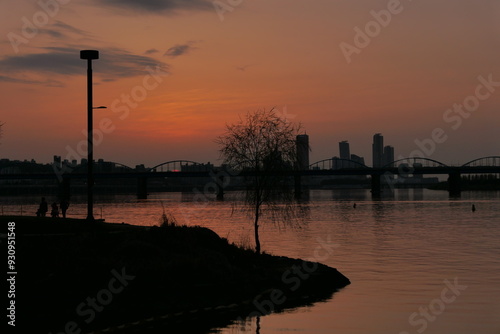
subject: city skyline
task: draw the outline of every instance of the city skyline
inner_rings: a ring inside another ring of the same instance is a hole
[[[337,168],[350,166],[342,163],[336,166],[334,160],[350,160],[355,163],[353,166],[365,165],[369,167],[390,167],[389,163],[399,161],[404,164],[406,159],[412,160],[419,159],[434,161],[452,166],[459,166],[464,165],[475,160],[490,157],[498,159],[499,155],[478,157],[465,161],[458,161],[453,164],[425,157],[425,154],[418,154],[410,156],[395,155],[395,148],[391,145],[384,145],[384,136],[380,133],[373,134],[372,152],[371,150],[372,157],[379,154],[379,162],[375,165],[366,161],[364,157],[351,152],[349,140],[343,140],[338,143],[338,155],[331,155],[325,159],[315,160],[310,159],[309,134],[300,134],[296,136],[297,164],[302,169],[307,169],[306,166],[312,166],[319,162],[326,160],[332,160],[333,164]],[[85,165],[88,160],[83,154],[79,155],[76,151],[72,151],[72,155],[62,156],[57,154],[52,156],[52,160],[40,162],[33,159],[16,159],[0,158],[0,163],[12,162],[19,163],[31,163],[43,165],[52,165],[59,166],[57,170],[64,170],[60,166],[66,165],[72,167],[79,165]],[[95,164],[106,164],[111,163],[119,166],[140,169],[149,168],[169,162],[180,161],[194,162],[200,164],[214,165],[219,166],[223,164],[222,160],[209,161],[205,161],[194,159],[181,159],[173,158],[165,160],[159,160],[150,165],[140,162],[134,165],[129,165],[120,161],[112,161],[102,157],[98,157],[93,160]]]
[[[321,160],[313,161],[310,160],[310,154],[309,135],[305,134],[298,134],[296,138],[297,162],[300,169],[308,169],[310,165]],[[86,164],[88,160],[84,155],[72,150],[69,155],[64,156],[58,155],[53,155],[52,165],[53,163],[61,168],[61,164],[64,163],[69,166],[73,166]],[[338,159],[351,160],[360,164],[365,164],[365,160],[364,157],[353,154],[350,153],[350,143],[346,140],[339,142],[339,157],[333,156],[332,159]],[[373,165],[373,167],[380,167],[394,161],[394,147],[387,145],[389,146],[383,146],[383,153],[381,157],[383,164],[378,166]],[[98,159],[93,159],[94,163],[102,163],[107,162],[118,163],[133,168],[133,166],[129,166],[119,161],[110,161],[103,158],[96,158]],[[39,163],[34,159],[26,159],[22,160],[17,160],[17,162],[24,162]],[[212,161],[204,162],[200,160],[196,163],[202,163],[212,164]],[[138,167],[146,165],[143,162],[135,166]],[[383,138],[380,133],[373,136],[379,136]],[[10,159],[0,159],[0,161],[8,160]],[[171,159],[171,161],[178,160],[180,159]]]
[[[54,154],[66,156],[70,150],[85,151],[80,143],[85,140],[85,63],[79,59],[79,50],[98,49],[102,57],[94,62],[94,103],[109,107],[94,113],[94,126],[99,135],[95,148],[95,156],[131,165],[144,163],[150,165],[169,158],[217,162],[219,157],[214,139],[223,132],[226,123],[233,123],[246,112],[275,107],[281,117],[301,124],[310,136],[310,162],[331,157],[338,142],[347,138],[358,154],[372,165],[371,135],[380,131],[391,143],[397,143],[397,156],[407,157],[418,151],[426,157],[452,164],[486,156],[498,155],[497,126],[500,122],[500,65],[497,61],[500,3],[490,0],[478,3],[462,0],[436,3],[400,2],[398,6],[389,8],[389,1],[322,1],[313,3],[291,0],[285,6],[280,2],[251,1],[217,10],[210,1],[175,2],[158,1],[156,7],[145,3],[91,1],[85,4],[64,1],[18,2],[9,0],[2,3],[3,13],[9,13],[0,24],[3,38],[0,42],[0,93],[5,106],[0,117],[0,122],[4,123],[0,149],[0,158],[49,162]]]

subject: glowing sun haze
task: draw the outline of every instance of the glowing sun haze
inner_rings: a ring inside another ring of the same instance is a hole
[[[102,131],[102,138],[95,148],[95,157],[131,165],[142,163],[151,166],[165,161],[181,159],[217,163],[218,153],[214,139],[224,131],[226,123],[233,123],[245,112],[275,106],[280,115],[301,123],[310,138],[312,162],[338,155],[338,141],[349,140],[352,153],[365,157],[366,163],[371,163],[371,141],[374,133],[383,133],[386,145],[395,146],[395,156],[408,156],[439,127],[447,138],[427,149],[428,157],[448,163],[464,163],[475,158],[500,154],[498,135],[500,121],[500,2],[493,0],[403,1],[391,0],[319,0],[185,1],[163,0],[149,1],[59,0],[26,1],[6,0],[1,2],[0,87],[2,105],[0,121],[4,123],[0,149],[0,158],[50,162],[53,155],[68,156],[68,147],[75,148],[85,138],[86,120],[86,62],[79,59],[79,51],[85,49],[100,50],[100,59],[94,61],[94,105],[109,108],[94,111],[94,127]],[[453,110],[454,105],[467,104],[469,109]]]

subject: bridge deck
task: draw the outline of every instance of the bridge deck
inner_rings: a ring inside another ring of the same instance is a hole
[[[308,170],[297,172],[290,172],[290,175],[315,176],[351,175],[355,176],[360,175],[383,175],[387,174],[400,175],[414,174],[423,175],[439,175],[456,173],[463,174],[500,174],[500,166],[462,166],[460,167],[430,167],[408,168],[348,168],[332,170]],[[106,173],[93,173],[95,179],[118,178],[154,178],[177,177],[210,177],[214,175],[215,171],[193,171],[185,172],[181,171],[151,172],[132,172]],[[25,180],[34,179],[56,179],[61,178],[82,179],[87,177],[87,173],[68,173],[61,175],[54,173],[40,173],[26,174],[17,173],[13,174],[0,174],[0,180],[25,179]],[[235,174],[226,174],[231,177],[242,176],[251,176],[256,174],[250,171],[246,171]]]

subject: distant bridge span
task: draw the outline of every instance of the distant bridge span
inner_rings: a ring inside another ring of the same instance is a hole
[[[133,170],[134,168],[131,167],[127,165],[121,163],[115,162],[110,162],[121,167],[123,167],[127,169]]]
[[[380,193],[382,186],[381,179],[385,177],[385,179],[389,184],[392,175],[398,175],[404,177],[410,175],[441,174],[448,175],[449,194],[459,194],[461,190],[461,174],[500,174],[500,156],[489,156],[472,160],[467,163],[460,166],[450,166],[434,159],[418,157],[399,159],[388,164],[382,167],[369,167],[358,162],[345,159],[324,159],[310,165],[310,170],[300,172],[303,175],[308,175],[312,176],[317,175],[329,176],[338,175],[367,175],[371,176],[371,185],[372,193]]]
[[[476,166],[500,166],[500,156],[486,156],[488,157],[484,157],[472,160],[462,165],[462,167],[467,167],[467,166],[471,167]]]
[[[335,159],[331,158],[318,161],[310,165],[308,169],[318,169],[322,170],[329,169],[356,168],[372,169],[375,167],[370,167],[357,161],[352,160],[348,159]],[[452,167],[437,160],[421,157],[407,157],[409,158],[404,158],[393,161],[379,168],[388,168],[397,167],[398,163],[402,164],[406,164],[410,166],[417,164],[421,164],[422,167]],[[485,159],[492,158],[499,158],[497,157],[485,157],[470,161],[469,163]],[[500,161],[498,165],[500,166]],[[466,164],[462,166],[466,166]]]
[[[163,171],[163,166],[167,166],[166,171],[181,171],[183,166],[186,167],[190,167],[194,166],[205,167],[206,165],[194,161],[186,160],[171,160],[173,161],[169,161],[161,163],[155,166],[148,169],[149,172],[156,172],[158,168],[162,169],[159,171]]]
[[[312,170],[318,169],[323,170],[328,169],[335,169],[334,167],[346,168],[363,168],[367,169],[371,168],[357,161],[352,160],[348,159],[335,159],[329,158],[331,159],[327,159],[321,160],[309,165],[309,169]],[[329,166],[326,169],[325,166]],[[333,166],[336,165],[338,166]]]
[[[67,166],[63,166],[60,171],[60,174],[69,173],[81,173],[83,170],[84,174],[87,170],[87,165],[81,165],[81,164],[75,167]],[[124,169],[128,172],[131,171],[135,171],[135,169],[127,165],[120,163],[111,161],[107,161],[104,163],[108,164],[112,164],[118,167],[122,167]],[[98,163],[96,167],[96,165],[94,165],[94,169],[96,169],[98,165]]]
[[[422,157],[409,157],[396,160],[385,165],[379,168],[391,168],[398,167],[398,164],[405,164],[409,167],[413,167],[416,165],[420,164],[420,167],[433,167],[435,168],[440,167],[445,168],[468,167],[500,167],[500,156],[487,156],[471,160],[471,161],[461,165],[449,165],[433,159]],[[376,168],[367,166],[357,161],[346,159],[336,159],[330,158],[321,160],[309,165],[309,170],[325,170],[349,168],[355,168],[374,169]]]
[[[397,163],[404,164],[406,164],[410,166],[414,166],[418,164],[419,164],[423,167],[451,167],[439,161],[433,159],[422,157],[407,157],[409,158],[404,158],[396,160],[381,167],[384,168],[397,167]]]
[[[344,159],[325,159],[311,164],[308,170],[298,171],[290,171],[290,176],[295,176],[295,182],[299,184],[300,190],[301,176],[357,175],[364,175],[371,176],[372,182],[372,192],[376,193],[381,191],[381,184],[380,179],[387,175],[400,175],[449,174],[449,192],[460,192],[461,174],[500,174],[500,156],[489,156],[472,160],[460,166],[450,166],[432,159],[419,157],[399,159],[383,167],[376,168],[370,167],[356,161]],[[135,178],[138,182],[138,197],[143,198],[147,197],[147,184],[149,178],[174,177],[207,177],[212,178],[224,171],[209,164],[204,164],[188,160],[172,160],[157,165],[144,171],[137,170],[120,163],[113,163],[127,170],[112,172],[94,172],[94,178],[99,179],[126,178]],[[79,170],[70,169],[59,174],[54,171],[45,173],[24,173],[20,172],[14,173],[0,173],[0,180],[15,179],[58,179],[61,183],[63,188],[69,190],[71,179],[81,179],[86,178],[86,173]],[[225,172],[232,177],[256,175],[253,171],[231,172]],[[217,183],[224,183],[213,180]],[[397,162],[401,165],[396,166]]]

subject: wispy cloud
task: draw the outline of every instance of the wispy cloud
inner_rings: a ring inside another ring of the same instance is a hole
[[[193,45],[197,42],[191,41],[184,44],[178,44],[171,47],[165,52],[164,56],[167,56],[173,58],[183,55],[184,55],[197,48]]]
[[[111,7],[121,9],[126,11],[130,10],[130,14],[144,13],[153,14],[175,13],[179,11],[190,10],[213,10],[213,5],[211,0],[133,0],[94,0],[98,5]]]
[[[84,40],[94,40],[94,36],[90,33],[58,20],[54,22],[49,24],[38,31],[42,35],[46,35],[50,37],[49,41],[58,45],[65,41],[72,41],[72,42]]]
[[[0,76],[0,82],[27,84],[29,84],[40,85],[52,87],[62,87],[65,85],[60,81],[49,79],[44,81],[24,78],[16,78],[4,76]]]
[[[40,83],[37,81],[32,82],[20,76],[32,73],[31,74],[46,76],[51,75],[68,76],[85,74],[86,65],[79,57],[80,48],[65,47],[45,47],[41,53],[36,53],[19,56],[10,56],[0,59],[0,72],[8,75],[3,77],[3,81],[7,81],[23,83]],[[159,64],[164,71],[168,71],[170,65],[158,61],[150,57],[133,54],[125,50],[117,48],[108,48],[106,49],[100,49],[100,59],[94,62],[94,68],[99,77],[103,81],[113,81],[117,79],[122,78],[144,75],[144,69],[147,67],[155,67]]]
[[[154,49],[149,49],[144,52],[144,54],[148,55],[158,53],[159,51],[159,50],[152,48]]]
[[[57,20],[53,25],[58,28],[61,29],[71,32],[83,35],[89,35],[89,33],[88,32],[65,23],[59,20]]]

